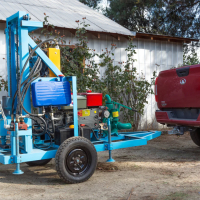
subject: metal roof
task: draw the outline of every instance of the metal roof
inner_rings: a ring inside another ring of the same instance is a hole
[[[91,24],[86,30],[91,31],[109,33],[113,33],[123,35],[134,36],[136,33],[132,32],[106,17],[102,14],[96,11],[81,3],[77,0],[0,0],[0,20],[5,21],[7,17],[12,15],[19,11],[24,11],[30,14],[33,21],[44,21],[44,12],[49,17],[48,19],[49,23],[54,25],[54,26],[71,29],[76,29],[78,25],[75,21],[77,20],[82,21],[82,18],[86,17],[86,24]]]

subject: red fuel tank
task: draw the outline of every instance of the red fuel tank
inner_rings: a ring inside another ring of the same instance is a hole
[[[95,107],[102,106],[103,104],[103,94],[101,93],[93,93],[90,91],[85,92],[87,93],[78,93],[78,95],[86,95],[87,99],[87,107]]]

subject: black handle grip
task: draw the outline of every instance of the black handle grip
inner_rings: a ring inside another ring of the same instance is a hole
[[[190,67],[183,67],[185,68],[180,68],[176,69],[176,72],[179,77],[182,77],[190,75],[189,74]]]

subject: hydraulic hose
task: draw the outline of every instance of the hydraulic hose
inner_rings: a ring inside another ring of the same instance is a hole
[[[35,133],[37,134],[33,133],[33,136],[41,136],[47,133],[49,135],[50,141],[50,145],[46,147],[47,146],[43,147],[40,147],[35,144],[34,143],[34,147],[40,149],[45,150],[49,149],[52,145],[52,138],[51,134],[47,131],[47,125],[45,121],[42,117],[37,117],[43,122],[45,126],[44,129],[41,127],[43,130],[43,132],[41,133]],[[30,117],[30,118],[38,123],[37,120],[36,120],[32,117]]]
[[[39,133],[33,133],[33,136],[41,136],[47,133],[49,135],[50,141],[50,145],[46,147],[47,146],[43,147],[37,146],[38,145],[34,144],[34,148],[35,146],[36,148],[45,150],[49,149],[52,145],[52,135],[49,133],[46,122],[42,117],[36,117],[39,118],[44,123],[45,127],[43,128],[42,126],[41,128],[43,131]],[[30,118],[38,124],[38,121],[32,117],[30,117]]]
[[[36,119],[32,118],[31,119],[36,122],[36,124],[40,125]],[[43,129],[45,128],[41,127],[42,130],[45,130]]]
[[[31,82],[27,83],[27,85],[23,88],[22,93],[24,92],[24,95],[22,97],[22,101],[21,99],[22,103],[23,103],[28,90],[28,89],[33,81],[37,79],[40,75],[38,74],[36,77],[31,80]],[[20,106],[20,114],[22,114],[22,109]]]
[[[40,62],[41,60],[38,56],[38,58],[31,71],[29,75],[25,81],[21,84],[21,87],[27,83],[29,79],[29,78],[33,77],[35,75],[32,76],[33,72],[37,69],[39,65],[38,64],[39,60]],[[14,105],[17,94],[17,91],[16,91],[13,98],[12,105],[12,112],[11,112],[13,115],[14,111]]]
[[[43,150],[49,150],[47,149],[51,148],[52,144],[52,140],[51,135],[47,132],[50,138],[50,145],[46,147],[47,146],[43,147],[45,146],[41,147],[40,147],[35,144],[34,145],[35,148]]]
[[[41,58],[38,64],[35,69],[36,70],[38,71],[33,72],[35,73],[33,74],[26,79],[30,79],[31,80],[27,83],[26,84],[23,89],[22,92],[22,100],[21,100],[23,105],[24,101],[24,100],[27,93],[28,89],[33,81],[37,79],[40,75],[41,74],[38,74],[42,68],[41,62]],[[18,113],[22,114],[22,110],[21,105],[19,110],[21,111]],[[37,69],[40,64],[40,66],[38,70],[37,70]],[[37,77],[34,77],[35,76]],[[18,112],[18,109],[17,110]]]
[[[26,66],[28,63],[30,59],[38,48],[43,44],[50,41],[56,41],[53,39],[49,39],[47,40],[46,40],[38,44],[32,51],[26,61],[26,63],[25,63],[21,73],[20,78],[18,85],[21,84],[22,77],[25,70]]]
[[[33,72],[35,73],[33,74],[26,79],[30,79],[30,80],[24,87],[22,91],[22,95],[25,96],[26,96],[27,90],[27,88],[28,90],[27,85],[31,86],[29,85],[41,75],[39,73],[42,68],[41,61],[41,58],[40,61],[38,64],[38,66],[37,66],[35,70],[37,69],[37,70],[38,71]],[[38,68],[39,64],[40,65],[39,69],[38,69],[37,68]],[[35,76],[37,77],[34,77]]]
[[[38,57],[33,67],[30,72],[28,78],[27,76],[27,80],[26,78],[25,81],[21,84],[21,88],[25,83],[27,83],[29,78],[34,74],[35,74],[35,72],[37,69],[39,65],[39,62],[42,60],[40,59],[42,58]]]
[[[47,126],[46,122],[42,117],[38,117],[42,122],[44,124],[44,128],[42,133],[41,133],[34,134],[33,132],[33,136],[41,136],[47,133]],[[28,117],[31,119],[35,121],[37,121],[32,117]]]
[[[55,133],[55,126],[54,119],[50,120],[52,121],[52,131],[54,135]]]
[[[17,93],[19,100],[19,102],[24,111],[31,116],[39,116],[39,114],[33,114],[26,110],[24,106],[23,105],[22,101],[21,100],[21,83],[23,75],[23,74],[30,59],[38,48],[43,44],[49,41],[56,41],[53,39],[49,39],[47,40],[46,40],[37,45],[32,51],[26,61],[26,63],[25,63],[20,76],[18,84]]]
[[[100,139],[98,139],[93,129],[91,129],[94,136],[95,136],[96,140],[100,141]]]

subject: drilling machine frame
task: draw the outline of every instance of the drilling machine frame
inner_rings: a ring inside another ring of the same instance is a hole
[[[59,175],[66,183],[76,183],[85,181],[91,177],[95,170],[97,163],[97,152],[102,151],[109,151],[109,157],[108,162],[113,162],[111,151],[115,149],[125,148],[143,145],[147,145],[147,141],[160,136],[161,132],[157,131],[135,132],[123,132],[113,136],[111,132],[112,113],[107,112],[105,116],[104,122],[107,126],[107,135],[104,137],[100,137],[100,133],[98,127],[90,129],[89,138],[87,134],[87,139],[80,134],[81,127],[78,122],[77,90],[76,77],[74,76],[65,77],[44,52],[33,40],[29,35],[30,32],[43,27],[43,23],[31,21],[29,15],[21,10],[7,19],[5,32],[6,36],[7,54],[8,88],[8,96],[3,97],[0,106],[0,163],[5,164],[16,164],[16,169],[13,174],[23,174],[20,168],[20,164],[25,162],[30,165],[39,165],[47,163],[52,158],[56,158],[56,168]],[[73,104],[71,112],[73,124],[69,125],[73,131],[71,136],[61,144],[54,141],[55,131],[52,124],[52,133],[48,132],[45,125],[45,116],[53,121],[53,110],[52,106],[56,107],[60,109],[62,99],[66,98],[68,100],[65,106],[69,106],[71,99],[71,92],[70,88],[67,89],[69,81],[72,90]],[[34,88],[48,87],[47,84],[54,86],[58,83],[60,88],[61,86],[63,98],[51,104],[54,101],[46,94],[38,97],[37,95],[42,95]],[[53,73],[56,77],[46,77],[32,76],[33,71],[35,72],[37,68],[42,61]],[[39,129],[47,131],[42,135],[35,133],[35,126],[33,125],[34,117],[41,120],[40,123],[44,122],[44,126]],[[31,103],[36,97],[35,105],[39,105],[43,100],[43,104],[39,109],[39,114],[32,114]],[[31,84],[32,96],[30,89]],[[33,94],[33,89],[36,92]]]

